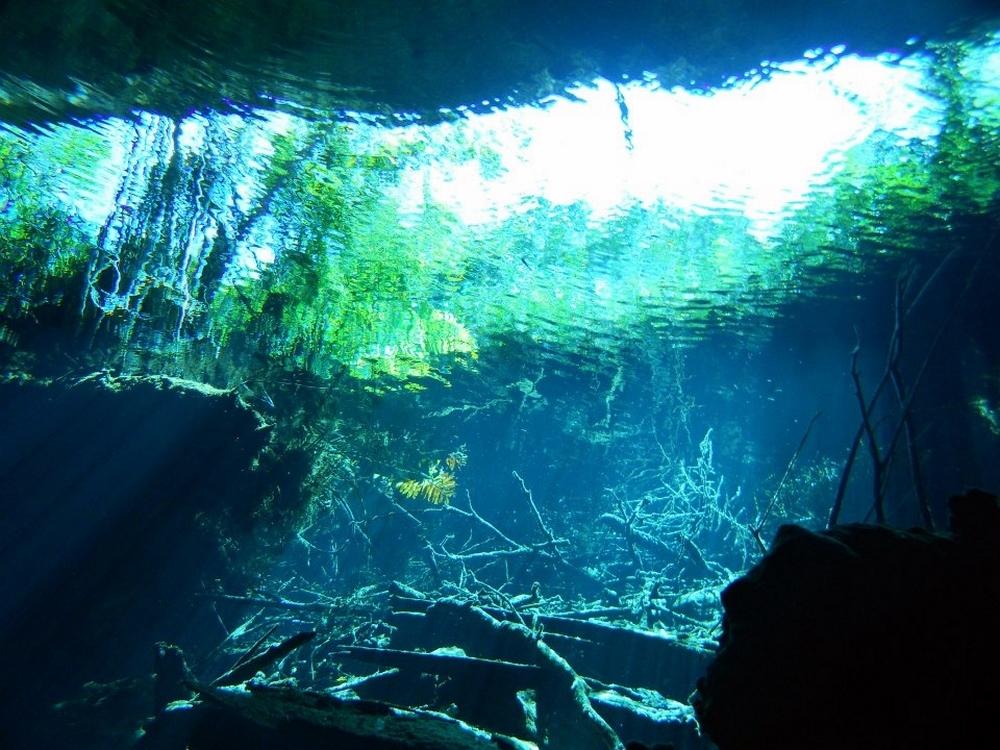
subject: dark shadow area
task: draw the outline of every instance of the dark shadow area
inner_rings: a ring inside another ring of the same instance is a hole
[[[200,642],[213,626],[211,611],[196,597],[202,581],[227,574],[226,545],[232,550],[251,531],[254,512],[274,479],[251,467],[269,439],[257,416],[228,394],[162,378],[116,378],[98,375],[73,385],[7,384],[0,386],[0,549],[5,564],[0,569],[0,634],[7,671],[0,720],[6,747],[51,747],[64,729],[52,708],[57,701],[75,697],[84,681],[107,682],[148,675],[152,665],[152,644],[157,634],[185,643]]]
[[[13,76],[0,115],[7,122],[44,121],[105,114],[127,115],[139,107],[177,116],[203,108],[290,105],[330,111],[353,110],[376,114],[416,113],[431,121],[441,117],[440,108],[534,102],[576,81],[602,76],[615,80],[654,70],[665,85],[712,86],[757,67],[762,61],[798,59],[806,49],[843,44],[862,54],[903,47],[908,38],[938,34],[955,24],[989,17],[996,9],[986,0],[920,2],[848,0],[820,7],[787,1],[712,0],[694,5],[676,0],[618,3],[601,0],[546,2],[479,0],[445,3],[339,0],[231,0],[209,3],[165,0],[89,1],[74,3],[70,13],[61,0],[15,0],[0,7],[0,27],[18,31],[7,36],[0,57],[0,69]]]
[[[995,731],[993,717],[997,698],[996,675],[1000,657],[996,640],[1000,619],[1000,507],[995,496],[976,491],[952,498],[951,537],[862,525],[849,525],[816,534],[794,526],[781,527],[770,553],[746,575],[728,587],[721,596],[725,610],[719,654],[700,682],[695,704],[701,727],[723,750],[848,749],[861,750],[984,746]]]

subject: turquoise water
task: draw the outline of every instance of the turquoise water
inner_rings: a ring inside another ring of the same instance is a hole
[[[111,696],[141,693],[114,680],[141,677],[157,639],[180,643],[204,680],[221,673],[262,634],[317,629],[317,647],[275,669],[304,688],[327,689],[360,673],[336,648],[391,644],[386,590],[390,582],[503,607],[522,594],[541,598],[541,614],[602,611],[595,617],[712,646],[721,613],[717,593],[761,557],[780,523],[824,529],[839,504],[837,520],[944,527],[947,496],[969,486],[995,487],[1000,418],[1000,361],[993,306],[1000,157],[1000,35],[989,23],[891,43],[825,30],[810,48],[757,39],[725,76],[671,58],[650,66],[568,68],[531,93],[480,70],[465,80],[443,63],[414,68],[405,86],[390,55],[418,55],[383,28],[341,80],[310,80],[316,54],[215,57],[208,36],[195,57],[232,64],[183,66],[189,47],[149,47],[150,67],[126,76],[106,59],[72,86],[29,56],[9,62],[0,89],[0,355],[8,407],[0,469],[8,487],[2,539],[10,564],[3,632],[38,635],[26,650],[46,698],[18,704],[39,717],[61,700],[61,720],[126,730],[150,711],[127,706],[109,718],[73,703],[89,679]],[[156,393],[239,400],[269,426],[260,435],[214,414],[201,420]],[[95,581],[86,601],[58,600],[81,569]],[[162,485],[189,456],[208,481]],[[56,484],[24,481],[32,461],[49,454]],[[125,596],[101,566],[135,569],[134,589]],[[52,638],[90,656],[69,663],[48,654]],[[326,52],[356,35],[349,23],[321,41]],[[51,388],[52,415],[23,390]],[[240,440],[254,453],[212,462]],[[118,408],[106,393],[132,393],[137,404]],[[132,440],[150,449],[118,464]],[[206,30],[234,43],[226,24]],[[119,538],[129,555],[105,557]]]

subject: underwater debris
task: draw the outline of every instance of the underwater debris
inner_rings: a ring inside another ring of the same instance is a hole
[[[533,743],[489,733],[440,712],[407,708],[287,686],[252,681],[241,687],[198,687],[199,701],[173,705],[152,724],[136,746],[136,750],[237,750],[260,743],[269,747],[294,747],[303,750],[319,750],[335,747],[345,750],[402,750],[406,748],[435,748],[439,750],[538,750]]]
[[[344,678],[325,690],[300,688],[294,678],[281,676],[278,659],[304,657],[300,647],[313,640],[313,633],[301,633],[264,646],[276,629],[273,625],[242,654],[235,666],[208,686],[192,677],[179,648],[158,643],[155,687],[157,714],[145,727],[136,750],[227,750],[262,742],[306,748],[412,748],[556,750],[622,750],[621,736],[630,738],[629,748],[669,744],[677,750],[702,750],[705,746],[698,734],[691,707],[682,702],[695,675],[702,672],[711,652],[699,645],[637,629],[582,619],[587,613],[533,614],[533,627],[524,625],[517,610],[481,606],[452,597],[432,597],[396,581],[389,586],[390,640],[380,647],[339,644],[327,635],[326,656],[361,676]],[[628,658],[608,658],[609,654],[628,654]],[[430,683],[420,675],[434,675]]]
[[[314,639],[316,635],[316,631],[303,631],[265,649],[260,649],[261,643],[255,643],[253,647],[238,660],[230,670],[218,678],[212,683],[212,687],[218,687],[237,684],[245,681],[289,654],[294,650]]]

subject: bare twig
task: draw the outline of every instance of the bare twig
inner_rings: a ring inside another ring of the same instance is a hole
[[[751,530],[754,538],[758,545],[762,554],[766,554],[766,548],[761,537],[762,530],[772,510],[778,499],[786,481],[806,444],[812,429],[822,412],[816,412],[811,419],[806,428],[795,451],[787,464],[781,479],[767,506],[757,522]]]
[[[258,671],[262,671],[277,661],[314,638],[316,634],[314,631],[304,631],[290,637],[277,644],[273,645],[256,655],[242,662],[212,682],[212,687],[237,684],[253,677]]]
[[[231,667],[229,672],[231,672],[243,664],[255,655],[264,642],[274,633],[278,626],[278,624],[273,625],[244,652]]]
[[[851,372],[862,417],[862,423],[857,430],[842,472],[828,521],[828,527],[838,522],[848,482],[862,437],[867,437],[873,464],[873,509],[880,524],[885,521],[884,500],[888,486],[889,471],[900,437],[906,437],[914,488],[923,522],[927,528],[933,529],[933,522],[919,467],[911,418],[911,411],[918,386],[943,335],[957,314],[961,302],[973,284],[983,259],[988,253],[982,253],[976,260],[966,278],[964,286],[955,299],[948,315],[938,330],[927,351],[912,385],[908,391],[904,386],[899,365],[902,349],[903,326],[905,321],[957,252],[953,249],[940,262],[908,305],[902,304],[908,280],[898,280],[894,299],[895,311],[894,328],[890,338],[885,369],[870,400],[866,401],[863,397],[857,363],[859,344],[853,350]],[[885,452],[879,450],[871,420],[871,414],[877,401],[888,383],[893,383],[900,409],[900,415]],[[996,231],[987,242],[987,250],[993,246],[997,236]]]
[[[215,600],[258,605],[268,607],[298,611],[321,612],[329,611],[335,604],[306,603],[289,600],[282,597],[252,596],[245,596],[220,593],[209,594],[196,594],[197,597]]]
[[[516,470],[511,473],[517,479],[521,486],[523,491],[527,497],[530,506],[541,530],[548,540],[551,545],[555,548],[557,541],[553,533],[545,523],[537,506],[534,500],[532,491],[527,486],[523,479]]]

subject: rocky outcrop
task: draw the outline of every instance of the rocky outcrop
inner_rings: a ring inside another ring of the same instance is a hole
[[[816,534],[795,526],[782,526],[768,555],[746,575],[729,586],[721,596],[725,610],[720,651],[700,683],[694,706],[703,730],[724,750],[802,750],[979,747],[995,744],[985,739],[996,733],[994,718],[998,697],[997,674],[1000,663],[1000,509],[994,496],[976,491],[951,499],[951,536],[865,525],[847,525]]]

